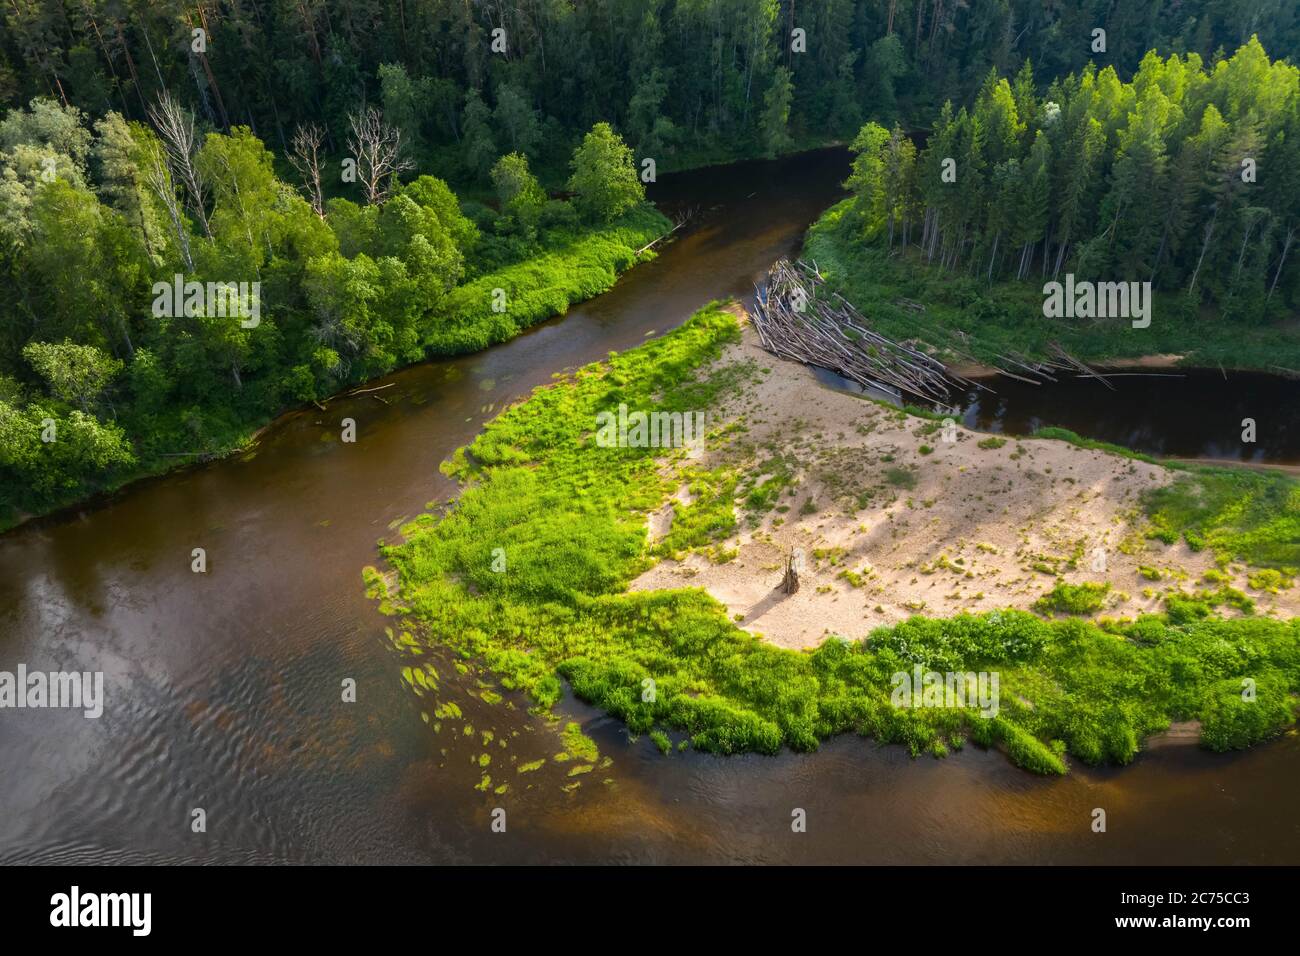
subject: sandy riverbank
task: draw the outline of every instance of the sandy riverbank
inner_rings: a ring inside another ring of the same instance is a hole
[[[983,434],[959,428],[949,443],[931,421],[819,385],[808,367],[775,358],[760,348],[755,334],[746,324],[742,343],[729,347],[721,362],[753,362],[770,371],[711,414],[710,425],[740,419],[747,428],[726,444],[704,453],[704,465],[733,464],[752,474],[774,459],[792,463],[794,481],[773,510],[751,521],[740,511],[740,531],[721,545],[736,552],[734,559],[719,564],[700,554],[660,562],[633,582],[633,590],[698,586],[707,589],[748,630],[784,647],[813,647],[830,634],[859,639],[876,626],[920,614],[938,617],[1003,608],[1028,608],[1061,577],[1070,583],[1107,582],[1113,587],[1103,614],[1129,617],[1159,610],[1165,591],[1203,587],[1201,576],[1215,566],[1211,554],[1145,539],[1138,503],[1142,491],[1174,480],[1175,474],[1162,467],[1053,440],[1009,439],[998,448]],[[1292,590],[1270,595],[1248,589],[1243,568],[1232,567],[1233,585],[1257,600],[1257,612],[1293,616],[1298,602]],[[806,564],[799,593],[787,596],[779,588],[784,558],[793,548],[802,550]],[[650,538],[663,535],[672,522],[672,502],[649,519]],[[1105,550],[1105,570],[1093,570],[1098,549]],[[1142,576],[1139,566],[1160,571],[1159,581]]]

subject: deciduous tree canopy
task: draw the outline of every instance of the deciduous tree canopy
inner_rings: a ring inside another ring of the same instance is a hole
[[[166,96],[151,108],[147,125],[110,112],[90,127],[86,113],[41,97],[0,120],[0,269],[7,291],[0,310],[0,511],[39,509],[107,484],[136,466],[227,450],[258,423],[291,403],[314,400],[435,352],[484,346],[564,307],[556,298],[600,291],[574,285],[628,265],[634,250],[666,229],[664,218],[646,210],[627,146],[603,123],[574,161],[580,201],[602,224],[582,231],[567,203],[548,200],[521,152],[501,157],[493,169],[502,212],[471,204],[472,221],[446,182],[426,174],[402,183],[406,160],[397,128],[373,106],[354,113],[354,136],[364,157],[350,195],[323,199],[320,176],[322,131],[304,126],[294,138],[299,190],[278,175],[273,154],[247,125],[207,131],[179,101]],[[562,276],[534,267],[520,281],[509,272],[558,247],[580,257],[585,270]],[[640,218],[622,234],[616,221],[629,214]],[[499,312],[491,306],[497,288],[507,295]]]

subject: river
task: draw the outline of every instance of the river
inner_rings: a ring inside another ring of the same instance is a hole
[[[482,729],[493,731],[496,766],[558,752],[556,732],[515,700],[491,707],[472,695],[476,681],[439,657],[443,699],[456,701],[476,730],[476,740],[436,733],[420,717],[430,705],[405,687],[380,614],[362,594],[360,567],[377,562],[376,544],[400,520],[455,492],[437,466],[499,409],[559,372],[668,330],[709,299],[746,294],[771,261],[794,250],[805,227],[835,198],[848,166],[842,151],[665,176],[651,196],[668,208],[699,207],[691,228],[653,262],[633,269],[612,291],[503,345],[469,357],[420,365],[385,378],[387,405],[363,394],[288,416],[264,435],[254,453],[136,484],[108,500],[21,527],[0,538],[0,669],[103,670],[107,699],[101,719],[55,710],[0,711],[0,862],[478,862],[1293,863],[1300,859],[1300,822],[1292,811],[1300,770],[1300,738],[1294,734],[1241,755],[1212,755],[1181,743],[1152,747],[1129,768],[1074,768],[1066,779],[1040,779],[972,746],[941,761],[850,736],[832,740],[815,754],[720,758],[691,752],[662,757],[646,737],[630,743],[620,724],[570,699],[558,710],[582,725],[611,762],[570,791],[564,766],[550,763],[531,775],[496,772],[513,786],[503,797],[477,792]],[[344,416],[357,421],[356,444],[336,440]],[[207,574],[189,570],[195,547],[207,550]],[[791,833],[792,809],[808,812],[807,833]],[[357,703],[341,702],[340,681],[357,681]],[[1107,809],[1107,833],[1092,832],[1092,810]],[[489,827],[496,806],[508,811],[505,834]],[[192,828],[194,809],[205,811],[205,832]]]

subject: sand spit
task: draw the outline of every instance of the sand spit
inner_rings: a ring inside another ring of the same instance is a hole
[[[821,386],[807,367],[765,353],[747,323],[742,342],[728,348],[720,362],[755,362],[758,379],[710,414],[710,428],[737,418],[747,427],[724,446],[704,453],[703,465],[733,464],[754,477],[781,461],[794,475],[772,511],[752,517],[738,501],[739,532],[718,549],[736,555],[722,564],[694,552],[681,561],[663,560],[632,583],[633,590],[702,587],[724,604],[742,627],[778,645],[799,649],[814,646],[831,634],[857,639],[875,627],[919,614],[938,617],[1010,607],[1027,609],[1059,580],[1109,582],[1112,587],[1103,615],[1130,616],[1159,610],[1164,592],[1202,588],[1201,576],[1215,565],[1211,554],[1145,539],[1139,505],[1140,492],[1172,481],[1177,476],[1165,468],[1053,440],[990,440],[988,435],[957,427],[954,441],[946,442],[934,422]],[[1295,615],[1299,588],[1273,595],[1248,589],[1243,568],[1232,567],[1233,585],[1257,600],[1257,614]],[[788,596],[779,589],[786,554],[800,548],[806,562],[799,592]],[[671,523],[671,501],[648,521],[648,535],[657,540]],[[1105,570],[1094,570],[1099,548],[1105,551]]]

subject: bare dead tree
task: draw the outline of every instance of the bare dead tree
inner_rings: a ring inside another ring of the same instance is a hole
[[[692,207],[687,210],[677,213],[674,217],[674,227],[635,251],[634,256],[638,256],[675,233],[689,222],[692,217],[697,213],[699,207]]]
[[[152,150],[149,164],[145,171],[146,182],[165,208],[177,237],[179,250],[187,272],[194,272],[194,266],[188,238],[172,178],[161,151]]]
[[[1275,289],[1290,248],[1296,235],[1296,227],[1293,225],[1288,225],[1278,264],[1266,299],[1271,299]]]
[[[325,137],[324,130],[316,124],[298,125],[292,138],[288,159],[302,180],[302,188],[315,212],[321,219],[325,216],[322,186],[320,153]]]
[[[156,105],[149,109],[149,117],[158,132],[164,148],[172,179],[181,183],[189,199],[189,207],[199,221],[206,236],[211,239],[211,232],[205,207],[205,185],[195,163],[197,148],[193,116],[165,90]]]
[[[356,163],[358,176],[364,187],[368,204],[380,204],[388,198],[394,176],[412,168],[414,164],[401,153],[401,130],[384,122],[381,112],[373,107],[366,107],[349,116],[350,130],[348,148]]]

